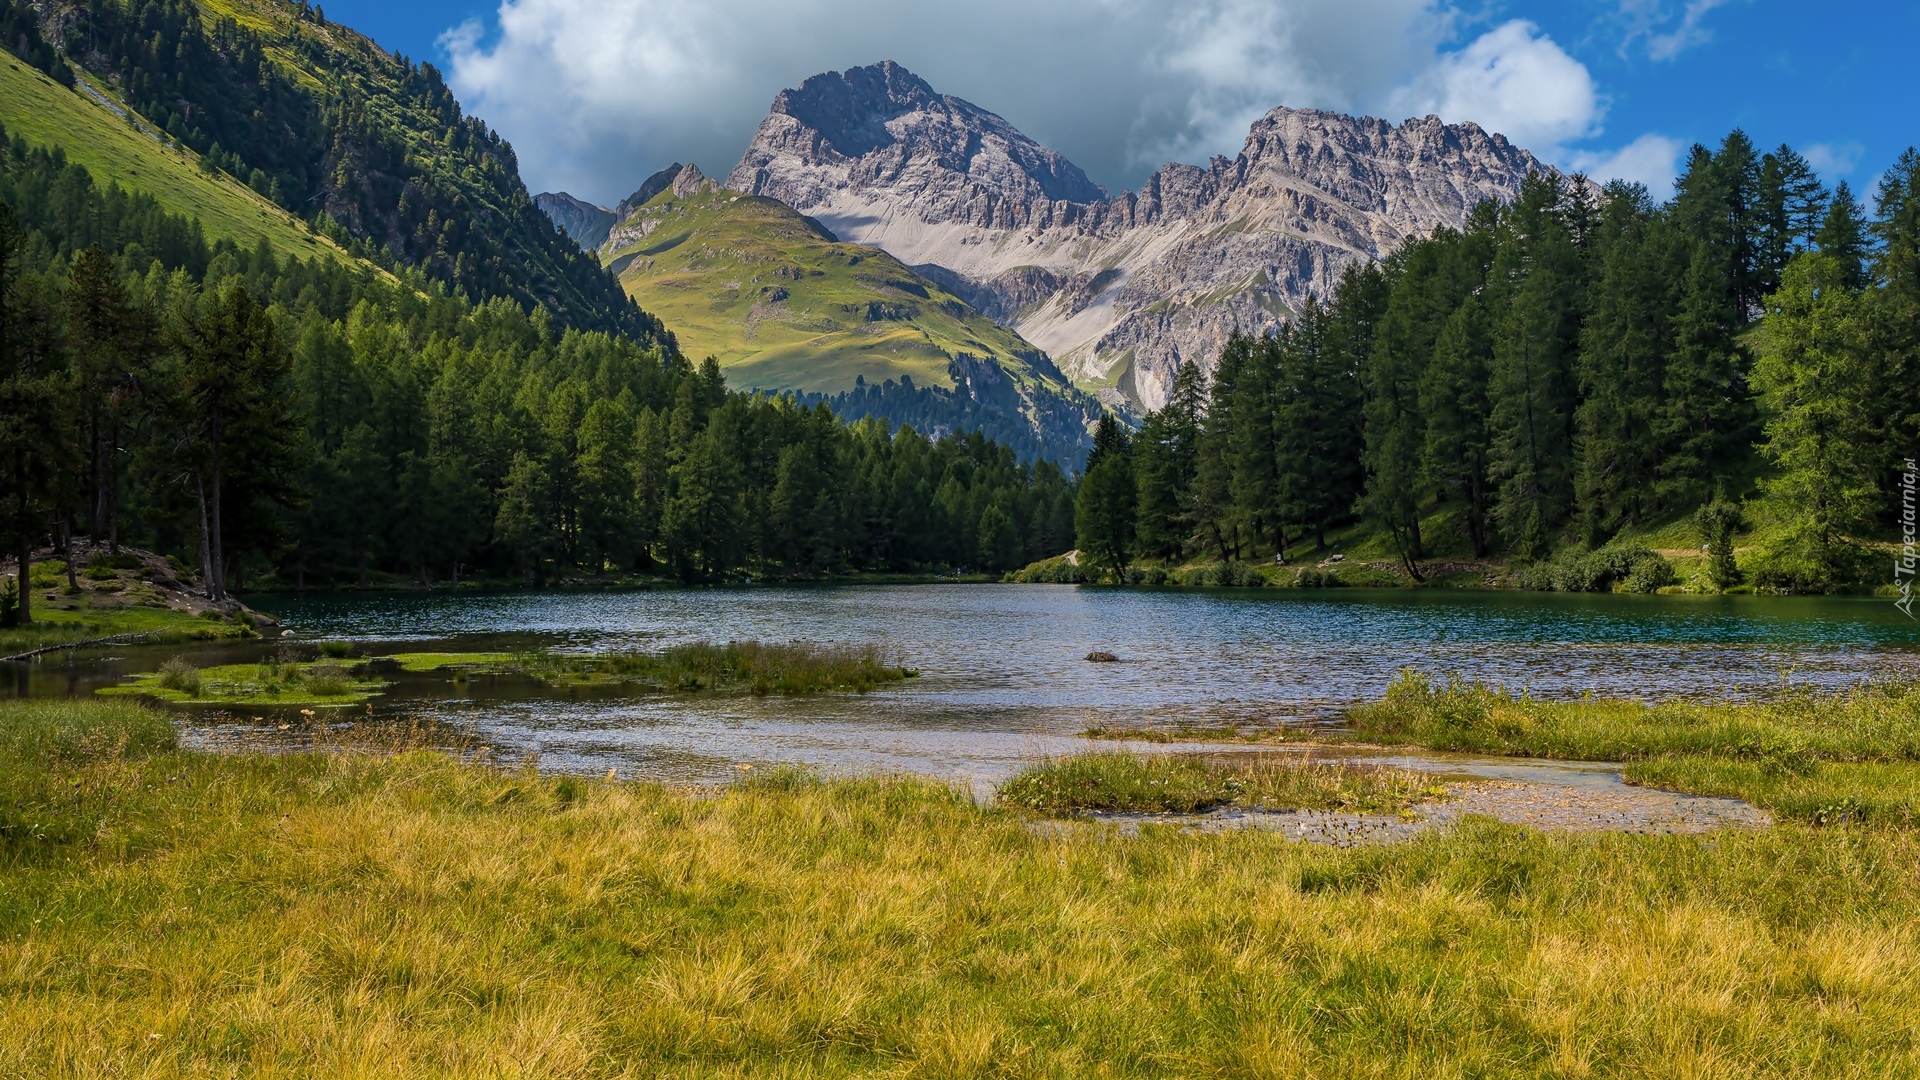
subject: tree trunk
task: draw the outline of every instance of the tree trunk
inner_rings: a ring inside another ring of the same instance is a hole
[[[200,474],[196,471],[195,475],[196,495],[198,507],[199,545],[198,556],[200,564],[203,590],[210,599],[215,599],[213,592],[213,581],[210,559],[209,529],[205,491],[205,487]]]
[[[117,426],[112,429],[112,437],[109,444],[107,466],[106,490],[107,506],[106,522],[110,552],[115,555],[119,554],[118,531],[119,509],[118,488],[118,469],[119,461],[117,453],[118,434]],[[94,539],[97,546],[98,537]]]
[[[71,593],[78,593],[79,589],[72,542],[72,529],[69,521],[62,520],[58,524],[69,587]]]
[[[23,534],[21,539],[18,554],[18,594],[19,604],[18,613],[20,626],[27,626],[32,622],[30,570],[33,542]]]
[[[226,569],[223,536],[222,505],[222,450],[219,420],[216,414],[211,428],[210,448],[211,452],[211,517],[209,531],[210,565],[217,576],[212,586],[217,590],[214,599],[226,599]]]

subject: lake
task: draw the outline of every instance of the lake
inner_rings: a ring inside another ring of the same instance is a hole
[[[443,676],[403,677],[375,710],[444,720],[505,756],[537,752],[546,766],[672,779],[722,780],[740,763],[798,762],[833,771],[906,771],[988,783],[1034,757],[1086,748],[1074,734],[1091,726],[1333,720],[1350,703],[1376,698],[1402,667],[1463,675],[1559,698],[1588,693],[1641,697],[1750,694],[1791,681],[1833,687],[1872,677],[1920,677],[1920,628],[1883,598],[1688,597],[1375,590],[1148,590],[958,584],[542,593],[252,596],[250,604],[281,616],[301,641],[344,637],[364,643],[369,654],[422,647],[445,651],[509,648],[646,649],[701,639],[873,644],[923,674],[900,689],[805,699],[676,699],[624,693],[548,690],[525,680],[479,678],[460,688]],[[166,653],[124,649],[116,658],[46,662],[12,676],[14,692],[84,693],[131,670],[152,670]],[[199,713],[188,723],[189,741],[211,742],[273,730],[272,721]],[[208,664],[257,655],[279,643],[204,648]],[[1121,657],[1116,665],[1085,662],[1095,648]]]

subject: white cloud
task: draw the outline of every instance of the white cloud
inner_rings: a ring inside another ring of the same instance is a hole
[[[1583,173],[1600,183],[1617,179],[1643,183],[1655,200],[1664,200],[1671,196],[1681,157],[1691,145],[1682,140],[1648,132],[1614,151],[1586,151],[1571,153],[1563,161],[1564,168]]]
[[[1448,54],[1394,96],[1394,103],[1415,114],[1435,114],[1449,122],[1472,120],[1544,155],[1552,155],[1561,145],[1597,134],[1606,108],[1587,69],[1530,22],[1515,19],[1489,31],[1459,51]]]
[[[1851,174],[1858,164],[1865,150],[1864,146],[1857,142],[1840,143],[1818,143],[1807,146],[1802,154],[1816,171],[1829,178],[1838,178]]]
[[[1712,40],[1712,32],[1704,24],[1707,15],[1731,0],[1689,0],[1676,12],[1668,0],[1621,0],[1613,18],[1621,31],[1620,53],[1627,56],[1636,44],[1643,44],[1648,57],[1656,61],[1672,60],[1686,50]]]
[[[1434,111],[1450,121],[1474,120],[1544,154],[1596,132],[1605,106],[1587,70],[1529,22],[1507,22],[1452,52],[1445,48],[1461,21],[1449,0],[1200,0],[1175,6],[1159,0],[779,0],[503,0],[491,21],[454,27],[442,39],[452,84],[465,106],[511,139],[532,190],[561,189],[609,205],[670,160],[691,161],[720,176],[733,166],[775,93],[815,74],[893,58],[946,92],[1000,113],[1037,140],[1066,154],[1109,188],[1135,185],[1158,163],[1237,151],[1252,120],[1276,104],[1369,113],[1397,120]]]

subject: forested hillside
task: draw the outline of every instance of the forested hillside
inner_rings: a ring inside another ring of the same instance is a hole
[[[1110,573],[1124,573],[1133,558],[1244,560],[1324,545],[1328,528],[1358,519],[1384,535],[1409,574],[1434,555],[1504,555],[1523,563],[1600,551],[1581,581],[1538,574],[1545,586],[1604,587],[1631,574],[1638,555],[1608,545],[1653,523],[1695,516],[1722,588],[1740,581],[1787,590],[1823,590],[1880,577],[1870,544],[1893,535],[1904,463],[1920,444],[1920,414],[1911,391],[1920,372],[1920,157],[1910,150],[1884,178],[1869,212],[1844,185],[1829,193],[1790,147],[1762,155],[1737,131],[1714,150],[1695,148],[1671,202],[1656,207],[1639,185],[1614,184],[1597,197],[1584,182],[1535,175],[1511,205],[1483,204],[1466,227],[1407,244],[1382,266],[1350,270],[1325,304],[1315,303],[1276,335],[1230,344],[1210,387],[1189,367],[1169,403],[1132,438],[1115,426],[1101,432],[1081,486],[1080,546]],[[1768,518],[1765,547],[1735,566],[1729,537],[1757,514]],[[1635,584],[1665,584],[1649,571]]]
[[[644,340],[662,335],[660,323],[639,311],[598,264],[557,232],[524,189],[511,147],[477,118],[465,116],[435,68],[387,53],[350,29],[329,23],[311,4],[264,0],[91,0],[43,6],[44,18],[20,0],[0,0],[0,23],[19,30],[10,45],[71,83],[68,58],[130,106],[154,134],[195,154],[205,169],[230,175],[342,245],[383,266],[416,268],[477,302],[497,296],[550,309],[562,326],[624,332]]]

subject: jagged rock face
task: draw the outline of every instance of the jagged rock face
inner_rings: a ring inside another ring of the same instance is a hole
[[[1384,257],[1403,240],[1462,223],[1476,202],[1513,197],[1530,171],[1551,171],[1533,155],[1471,123],[1448,125],[1433,117],[1396,124],[1320,111],[1276,108],[1254,124],[1240,154],[1202,167],[1169,163],[1135,192],[1109,198],[1065,158],[1034,143],[1000,117],[932,89],[895,64],[814,77],[780,94],[727,186],[778,199],[817,219],[842,239],[882,247],[1048,352],[1072,378],[1116,404],[1158,409],[1185,359],[1210,369],[1227,337],[1236,330],[1262,332],[1275,327],[1311,295],[1325,296],[1349,263]]]
[[[617,219],[614,212],[563,193],[541,193],[535,197],[536,204],[569,236],[590,252],[604,242]]]

